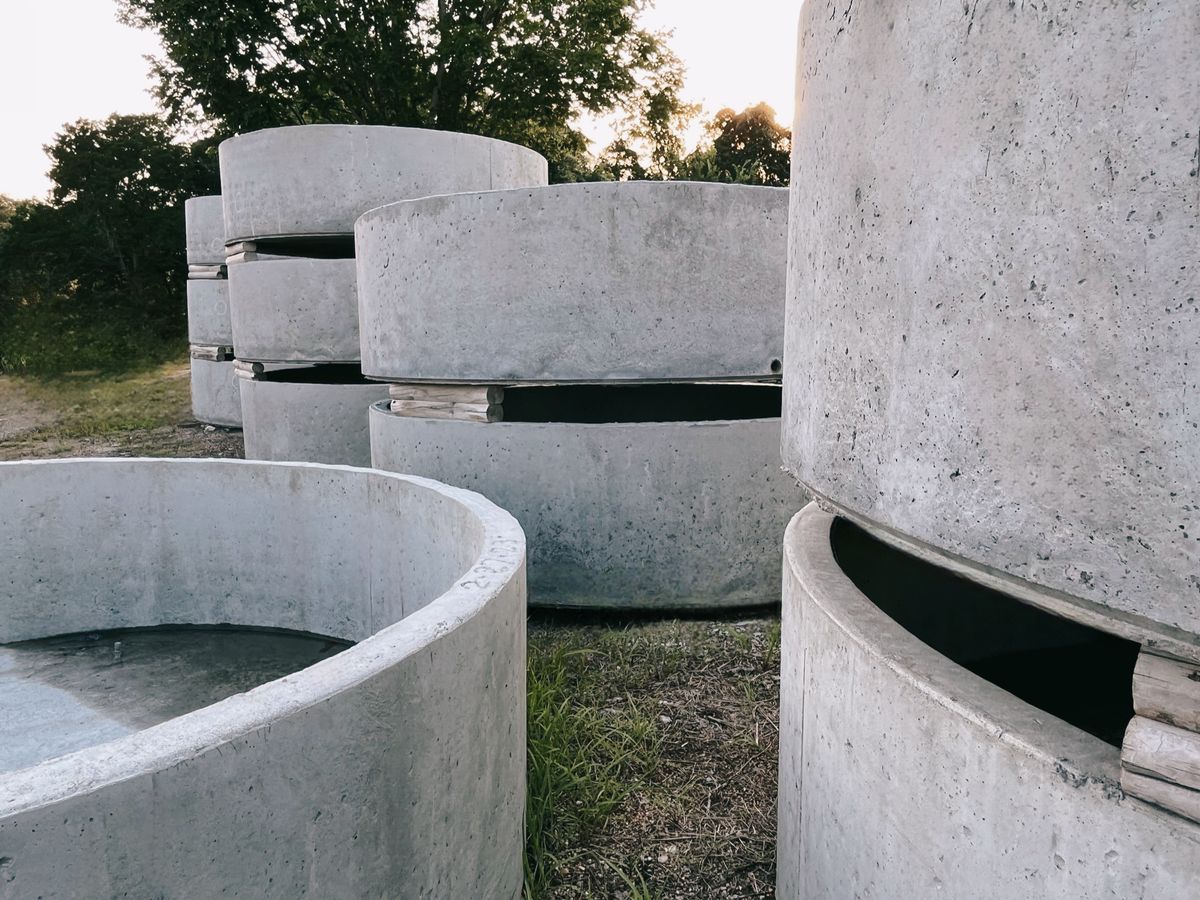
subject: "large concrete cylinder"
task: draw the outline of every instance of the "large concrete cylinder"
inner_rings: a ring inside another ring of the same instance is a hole
[[[225,246],[221,196],[215,195],[190,198],[184,202],[186,251],[189,268],[186,290],[187,300],[188,340],[192,348],[190,389],[193,415],[200,422],[227,427],[240,427],[242,421],[238,386],[232,362],[225,358],[224,351],[233,344],[229,302],[229,288],[225,270]]]
[[[546,185],[548,177],[546,160],[533,150],[514,144],[480,136],[422,129],[355,125],[306,125],[256,131],[227,139],[219,147],[226,241],[351,233],[356,218],[368,209],[399,200],[437,194]]]
[[[198,358],[194,356],[190,360],[190,389],[193,415],[199,422],[231,428],[242,428],[242,417],[240,391],[240,381],[233,361]]]
[[[423,479],[347,467],[206,460],[59,460],[0,464],[0,556],[6,563],[0,590],[0,644],[71,633],[177,624],[297,631],[355,644],[292,674],[179,715],[0,774],[0,897],[484,897],[514,900],[521,895],[525,761],[525,621],[524,538],[515,520],[480,496]],[[126,688],[121,711],[135,721],[156,690],[136,681],[140,658],[120,659],[118,644],[107,677]],[[42,726],[52,735],[79,729],[70,718],[86,685],[42,692],[64,714]],[[0,717],[0,733],[29,726]]]
[[[1200,65],[1200,5],[1191,0],[953,4],[927,1],[856,6],[808,0],[800,33],[792,191],[783,453],[786,466],[819,497],[880,534],[1043,605],[1146,640],[1200,633],[1200,257]]]
[[[268,362],[357,362],[360,356],[357,302],[354,259],[318,259],[302,257],[285,257],[236,263],[229,267],[229,291],[238,299],[232,310],[232,330],[239,359]]]
[[[186,199],[184,203],[187,264],[204,266],[223,265],[225,261],[225,239],[222,197],[217,194]]]
[[[1190,0],[947,4],[930,0],[860,4],[807,0],[801,14],[792,173],[782,446],[784,464],[838,519],[811,506],[794,521],[785,539],[777,893],[782,897],[990,896],[1179,898],[1195,896],[1200,830],[1200,778],[1170,770],[1174,748],[1130,749],[1130,734],[1182,733],[1181,746],[1200,748],[1200,735],[1168,722],[1180,707],[1195,709],[1194,681],[1154,707],[1142,692],[1147,660],[1194,672],[1200,656],[1200,416],[1194,359],[1200,349],[1200,66],[1200,6]],[[890,559],[902,568],[923,564],[946,584],[943,600],[889,569]],[[873,543],[855,564],[848,529]],[[1075,662],[1086,657],[1091,678],[1079,680]]]
[[[787,190],[712,184],[630,182],[571,185],[426,198],[376,209],[361,217],[356,228],[365,374],[389,380],[447,382],[685,380],[778,376],[781,368]]]

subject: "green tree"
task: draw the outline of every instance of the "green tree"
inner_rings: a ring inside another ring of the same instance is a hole
[[[183,199],[217,190],[214,149],[204,144],[190,146],[174,141],[172,131],[159,116],[113,116],[101,122],[83,120],[67,125],[46,150],[52,161],[50,175],[54,183],[49,203],[16,203],[0,239],[0,367],[38,371],[102,367],[140,360],[181,344],[186,334]]]
[[[776,121],[774,110],[764,102],[737,113],[728,108],[720,110],[707,126],[709,141],[687,157],[679,168],[679,177],[688,179],[773,186],[788,186],[790,177],[791,135],[789,129]]]
[[[547,155],[555,181],[586,176],[586,139],[571,123],[580,110],[602,114],[623,105],[654,84],[657,75],[678,63],[659,36],[639,27],[638,20],[647,0],[257,0],[120,0],[124,21],[159,33],[166,53],[152,62],[160,102],[173,123],[204,122],[224,134],[284,125],[329,122],[415,126],[477,133],[523,143]]]

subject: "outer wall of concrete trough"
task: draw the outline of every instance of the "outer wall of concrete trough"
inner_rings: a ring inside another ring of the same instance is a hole
[[[388,398],[388,386],[380,384],[315,384],[253,380],[240,378],[240,388],[246,458],[260,460],[292,460],[368,467],[371,457],[368,409],[371,404]]]
[[[191,265],[219,265],[225,262],[225,244],[222,199],[219,194],[185,199],[185,233],[187,252],[187,262]]]
[[[785,189],[694,183],[633,182],[565,185],[533,189],[431,197],[392,205],[366,213],[355,226],[364,373],[395,381],[595,381],[629,379],[699,379],[779,375],[782,346],[788,196]]]
[[[858,591],[839,568],[830,546],[831,517],[813,504],[794,518],[785,536],[777,894],[781,897],[872,898],[927,897],[1051,898],[1118,897],[1128,900],[1180,900],[1195,897],[1200,826],[1123,795],[1118,787],[1119,750],[1027,704],[946,659],[912,636]]]
[[[372,464],[379,468],[436,477],[484,494],[517,516],[529,538],[530,603],[542,606],[653,608],[715,608],[774,603],[779,597],[780,535],[789,516],[805,501],[799,490],[779,468],[777,453],[778,420],[616,424],[527,423],[470,423],[396,416],[379,403],[370,410]]]
[[[1072,595],[1152,632],[1156,623],[1200,633],[1200,366],[1200,201],[1197,150],[1200,68],[1195,64],[1200,5],[1190,0],[1126,3],[958,4],[923,1],[844,10],[843,4],[809,0],[802,14],[793,173],[783,452],[785,462],[808,486],[869,523],[918,540],[976,573],[991,572],[1012,579],[1009,591]]]
[[[243,423],[242,419],[239,380],[232,361],[215,361],[191,358],[190,375],[192,410],[197,421],[220,426],[240,428]]]
[[[230,295],[229,282],[224,279],[189,279],[186,287],[189,343],[204,346],[233,346],[233,339],[230,310]]]
[[[231,264],[228,269],[233,339],[239,359],[258,361],[358,362],[360,354],[354,259],[279,258]]]
[[[229,138],[219,148],[225,231],[228,242],[260,237],[352,233],[355,219],[370,208],[398,200],[434,194],[546,185],[548,178],[546,159],[528,148],[489,138],[451,132],[380,126],[310,125],[263,130]]]
[[[479,496],[419,479],[345,468],[189,460],[72,460],[0,464],[0,556],[9,562],[0,592],[0,640],[161,623],[236,624],[303,630],[362,642],[310,668],[125,738],[0,777],[0,898],[111,896],[519,897],[524,783],[524,542],[515,520]]]

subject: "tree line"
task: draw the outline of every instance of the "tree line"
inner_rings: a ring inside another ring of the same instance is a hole
[[[160,113],[69,123],[47,149],[53,188],[47,201],[0,199],[0,371],[54,372],[74,368],[108,368],[164,358],[181,350],[186,338],[182,202],[186,197],[219,192],[216,145],[231,134],[284,125],[338,122],[423,127],[474,133],[524,144],[547,156],[552,182],[643,179],[680,179],[787,185],[791,136],[764,103],[739,112],[725,108],[707,122],[701,146],[686,150],[684,135],[701,111],[681,98],[684,70],[663,36],[639,24],[646,0],[206,0],[119,0],[121,20],[159,35],[164,53],[150,61]],[[594,158],[576,121],[581,113],[618,117],[617,137]]]

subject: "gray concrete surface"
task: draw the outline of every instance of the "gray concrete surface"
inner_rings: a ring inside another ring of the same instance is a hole
[[[866,898],[926,897],[1053,898],[1190,898],[1196,895],[1200,826],[1123,795],[1119,788],[1119,750],[1029,705],[944,658],[899,626],[856,589],[839,567],[828,540],[833,517],[811,504],[792,521],[785,536],[777,893],[779,897]]]
[[[782,346],[788,194],[784,189],[696,183],[631,182],[572,185],[427,198],[386,206],[363,215],[355,228],[364,373],[395,381],[512,381],[687,380],[779,374]]]
[[[367,408],[373,403],[388,398],[388,387],[382,384],[342,384],[287,382],[239,378],[240,394],[246,458],[260,460],[288,460],[368,467],[371,458]]]
[[[298,257],[235,263],[229,266],[228,275],[233,341],[239,359],[251,361],[357,362],[360,354],[354,259],[314,259]]]
[[[1198,143],[1200,5],[1188,0],[1140,3],[948,4],[932,1],[864,6],[809,0],[801,20],[792,197],[783,453],[787,466],[812,489],[896,541],[915,540],[929,553],[1069,615],[1105,619],[1149,640],[1157,630],[1181,642],[1200,633],[1200,406],[1195,401],[1200,382],[1200,207]]]
[[[18,769],[137,732],[299,670],[345,648],[345,643],[322,637],[241,629],[170,628],[96,632],[0,645],[0,772]]]
[[[233,346],[233,338],[230,305],[229,282],[225,279],[189,279],[186,286],[187,302],[188,334],[189,343],[204,346]]]
[[[190,198],[184,201],[185,223],[185,237],[188,265],[219,265],[225,263],[225,245],[222,198],[219,194]]]
[[[285,628],[359,641],[356,646],[299,672],[111,742],[0,776],[0,898],[106,896],[173,897],[519,897],[524,791],[524,539],[514,519],[477,495],[414,478],[341,467],[206,460],[64,460],[0,464],[0,556],[7,564],[0,591],[0,642],[34,639],[70,630],[141,627],[167,622]]]
[[[799,490],[779,468],[777,452],[779,420],[596,424],[509,422],[487,424],[401,417],[377,403],[370,410],[372,464],[378,468],[424,475],[478,491],[515,514],[529,537],[530,604],[545,606],[629,608],[719,608],[771,603],[778,601],[779,536],[789,516],[805,502]]]
[[[442,131],[381,126],[311,125],[261,130],[224,140],[219,148],[225,231],[229,242],[262,237],[351,233],[356,218],[368,209],[397,200],[434,194],[544,185],[547,181],[547,163],[542,156],[522,146],[483,137]]]
[[[190,387],[193,416],[200,422],[227,427],[241,428],[243,424],[239,383],[232,361],[215,361],[192,358],[190,362]]]

